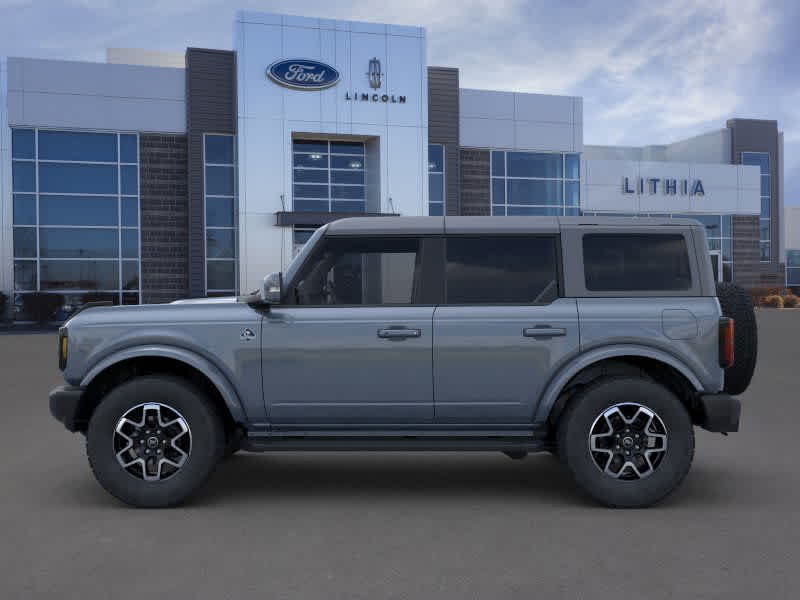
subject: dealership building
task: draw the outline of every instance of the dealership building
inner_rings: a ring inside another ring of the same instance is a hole
[[[87,299],[126,304],[164,302],[179,298],[231,294],[256,288],[266,273],[283,269],[314,229],[334,219],[359,215],[648,215],[694,217],[705,223],[717,278],[748,286],[783,286],[786,278],[783,215],[783,138],[776,121],[731,118],[723,128],[670,144],[639,147],[591,146],[583,143],[583,98],[460,88],[458,68],[427,66],[426,31],[418,27],[240,12],[235,19],[233,51],[190,48],[179,54],[134,50],[108,50],[105,64],[9,57],[0,63],[0,290],[11,296],[15,319],[26,319],[24,295],[42,290],[64,296],[63,316]]]

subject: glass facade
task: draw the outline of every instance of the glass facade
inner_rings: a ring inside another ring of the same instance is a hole
[[[440,216],[444,214],[445,191],[444,160],[444,156],[445,150],[443,144],[429,144],[428,148],[429,198],[429,216]]]
[[[589,216],[638,217],[685,218],[696,219],[705,225],[710,251],[718,251],[721,257],[722,271],[722,280],[726,282],[733,281],[733,268],[732,219],[732,215],[696,214],[679,213],[675,214],[653,213],[642,213],[638,214],[584,211],[582,215]]]
[[[76,308],[88,301],[106,300],[118,304],[136,304],[140,302],[140,264],[138,135],[131,133],[66,131],[21,128],[12,130],[13,246],[14,268],[14,302],[15,318],[25,320],[25,294],[38,291],[56,292],[64,298],[55,319],[63,320]]]
[[[205,218],[206,259],[206,290],[208,296],[233,295],[237,294],[237,232],[236,151],[235,136],[224,134],[204,134]]]
[[[363,142],[316,140],[304,140],[294,139],[293,144],[293,210],[298,211],[342,212],[365,213],[365,146]]]
[[[768,263],[771,259],[771,242],[770,225],[771,211],[770,207],[771,193],[770,168],[770,155],[766,152],[741,152],[741,164],[746,165],[759,166],[761,174],[761,208],[759,224],[760,226],[760,260]]]
[[[565,215],[578,216],[580,209],[580,158],[579,154],[519,152],[515,151],[492,150],[491,155],[491,214],[507,216],[530,215]]]
[[[800,250],[794,249],[787,249],[786,268],[786,286],[800,286]]]

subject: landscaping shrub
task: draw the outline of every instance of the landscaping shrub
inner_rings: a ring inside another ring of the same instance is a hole
[[[35,292],[23,295],[23,312],[33,320],[43,326],[54,319],[59,308],[63,303],[64,299],[60,294],[56,294],[43,292]]]
[[[800,300],[796,295],[792,294],[788,294],[783,296],[783,304],[784,308],[795,308]]]
[[[768,307],[775,308],[783,308],[784,304],[783,299],[780,295],[775,294],[764,297],[763,305]]]

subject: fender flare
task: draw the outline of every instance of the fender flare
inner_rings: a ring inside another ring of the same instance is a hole
[[[86,387],[101,373],[113,365],[129,359],[145,357],[160,357],[176,360],[196,369],[205,375],[219,392],[234,421],[238,423],[246,422],[245,412],[238,394],[229,380],[213,363],[191,351],[181,348],[164,345],[141,345],[127,348],[116,352],[106,357],[94,366],[81,380],[80,387]]]
[[[684,376],[697,391],[703,391],[703,385],[692,369],[683,362],[666,352],[650,347],[634,345],[616,345],[612,347],[596,348],[578,357],[560,369],[558,373],[550,380],[535,409],[534,422],[539,423],[545,422],[563,389],[572,378],[581,371],[600,361],[616,357],[633,356],[653,359],[663,363],[673,368]]]

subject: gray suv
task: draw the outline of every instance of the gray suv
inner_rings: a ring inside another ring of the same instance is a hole
[[[89,463],[101,486],[118,498],[135,506],[158,507],[179,504],[200,487],[223,457],[239,450],[418,450],[499,451],[516,460],[538,450],[557,454],[579,486],[604,505],[639,508],[657,502],[677,487],[689,470],[694,451],[694,426],[725,433],[738,430],[740,403],[734,396],[746,390],[756,362],[756,330],[752,307],[744,290],[714,281],[704,228],[693,220],[535,217],[375,217],[339,220],[317,230],[284,273],[269,274],[260,290],[246,297],[184,300],[164,305],[92,307],[73,316],[59,331],[59,361],[67,383],[50,394],[50,412],[69,429],[86,435]]]

